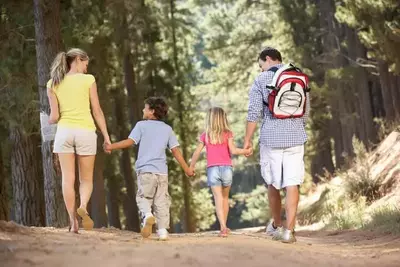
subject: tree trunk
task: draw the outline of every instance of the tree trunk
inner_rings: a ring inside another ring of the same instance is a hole
[[[46,89],[46,85],[49,78],[50,64],[62,47],[60,27],[60,0],[34,0],[34,9],[36,44],[37,70],[38,82],[40,101],[40,111],[49,114],[50,109],[47,97]],[[46,226],[62,227],[68,225],[68,216],[63,201],[61,185],[61,177],[59,163],[53,156],[52,151],[53,141],[42,141],[42,148],[43,167],[44,177],[44,189],[46,212]]]
[[[372,108],[373,117],[376,118],[381,118],[385,117],[385,114],[384,105],[381,86],[380,84],[379,77],[371,74],[369,76],[369,85],[371,98]]]
[[[105,202],[106,197],[104,183],[104,178],[103,173],[105,164],[105,155],[102,150],[103,139],[101,133],[98,136],[98,144],[97,153],[95,161],[93,185],[93,192],[91,198],[91,215],[94,221],[94,227],[97,228],[107,227],[108,225],[107,221],[106,206],[106,200]]]
[[[390,83],[391,92],[393,104],[395,115],[396,120],[400,120],[400,89],[398,84],[399,84],[400,77],[393,74],[394,73],[389,73],[389,77]]]
[[[126,225],[126,229],[138,232],[140,231],[140,224],[137,204],[136,201],[136,196],[134,183],[135,177],[136,179],[132,166],[131,157],[128,149],[124,149],[122,152],[120,164],[120,169],[124,177],[126,189],[126,197],[123,202],[124,204],[124,209],[127,222]],[[116,122],[118,129],[118,136],[120,140],[126,139],[128,135],[128,131],[126,129],[126,117],[124,111],[124,107],[126,106],[121,103],[125,103],[124,99],[123,92],[116,92],[115,103],[115,114]]]
[[[120,213],[119,208],[120,185],[117,178],[114,174],[115,173],[109,173],[111,174],[107,176],[107,202],[108,220],[109,226],[121,229]],[[109,164],[106,165],[109,166]]]
[[[386,117],[389,121],[393,121],[395,118],[395,110],[393,104],[393,99],[391,88],[390,78],[388,70],[388,66],[387,63],[382,60],[379,60],[378,63],[379,71],[380,85],[381,83],[383,102],[384,102],[384,106]]]
[[[2,146],[0,144],[0,220],[3,220],[8,221],[9,219],[9,207],[8,188],[8,179],[4,170],[5,168],[3,162]]]
[[[357,112],[360,118],[356,121],[359,126],[360,130],[359,137],[363,142],[365,146],[369,146],[370,142],[376,142],[377,138],[377,130],[375,126],[373,112],[373,104],[371,100],[371,94],[369,86],[369,79],[368,74],[365,68],[358,66],[353,63],[355,67],[354,80],[353,86],[356,88],[357,100],[356,102],[360,105],[357,106]],[[348,43],[348,50],[349,56],[352,60],[356,62],[360,58],[367,58],[367,50],[364,46],[360,41],[356,31],[346,26],[347,39]]]
[[[141,116],[141,111],[143,104],[140,100],[141,98],[138,91],[133,64],[132,61],[132,57],[130,52],[127,52],[123,58],[124,74],[124,78],[125,86],[127,90],[128,94],[128,105],[130,112],[130,119],[132,127],[140,120]]]
[[[184,127],[185,123],[183,116],[184,111],[182,91],[184,87],[183,83],[181,81],[181,75],[179,67],[177,42],[176,33],[175,8],[175,0],[170,0],[170,10],[171,16],[172,34],[173,56],[174,63],[175,73],[176,86],[178,87],[177,98],[178,110],[177,110],[179,118],[180,124],[180,134],[182,153],[185,160],[187,159],[188,154],[187,149],[187,145]],[[192,200],[191,187],[188,178],[182,172],[181,176],[183,187],[184,204],[185,224],[184,231],[189,232],[196,232],[196,227],[195,216],[192,207]]]
[[[332,96],[328,99],[331,110],[332,117],[331,124],[331,130],[334,141],[334,145],[336,164],[336,168],[341,167],[344,163],[344,157],[352,153],[352,137],[355,132],[352,114],[353,107],[351,103],[343,103],[346,102],[352,102],[353,96],[350,88],[341,79],[341,77],[330,77],[327,83]],[[324,68],[327,70],[331,69],[338,70],[349,65],[343,56],[344,52],[341,46],[344,36],[343,27],[339,24],[335,18],[335,4],[333,0],[326,1],[317,1],[317,7],[319,11],[320,27],[324,30],[324,34],[321,38],[323,46],[324,56]],[[347,97],[349,97],[348,101],[341,101]]]
[[[10,141],[12,145],[11,156],[12,179],[13,195],[14,220],[18,223],[29,226],[45,226],[44,197],[42,189],[42,185],[43,185],[37,164],[37,150],[38,142],[34,136],[26,136],[20,128],[15,127],[15,128],[10,129]]]

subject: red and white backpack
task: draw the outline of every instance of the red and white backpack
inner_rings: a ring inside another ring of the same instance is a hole
[[[303,73],[300,69],[290,63],[280,67],[282,68],[273,67],[268,70],[275,72],[272,82],[266,88],[271,91],[268,96],[268,103],[265,103],[268,107],[273,117],[280,119],[295,118],[299,118],[303,116],[306,110],[306,102],[307,94],[310,90],[309,85],[309,79],[307,75]]]

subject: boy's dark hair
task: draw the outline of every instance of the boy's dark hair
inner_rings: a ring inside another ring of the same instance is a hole
[[[269,56],[272,60],[276,61],[277,60],[281,62],[282,62],[282,58],[281,53],[276,49],[271,47],[267,47],[260,53],[259,57],[262,61],[266,61],[266,57]]]
[[[149,105],[149,108],[154,110],[154,115],[158,120],[162,120],[167,116],[168,110],[168,106],[163,98],[159,97],[148,97],[144,102],[144,103]]]

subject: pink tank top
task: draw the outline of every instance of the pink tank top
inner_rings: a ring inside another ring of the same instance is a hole
[[[218,166],[232,166],[232,164],[231,155],[229,150],[228,139],[233,138],[233,136],[232,132],[225,132],[223,135],[223,139],[221,144],[210,144],[210,143],[206,141],[206,132],[202,133],[199,139],[204,144],[206,148],[207,160],[207,167]]]

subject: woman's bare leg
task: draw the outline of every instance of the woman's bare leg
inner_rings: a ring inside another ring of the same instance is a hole
[[[85,230],[91,230],[94,225],[93,220],[89,216],[87,210],[87,205],[90,199],[93,189],[93,175],[94,169],[95,155],[89,155],[87,156],[79,155],[78,158],[80,182],[79,190],[80,194],[80,206],[77,211],[77,212],[82,219],[82,225]]]
[[[62,188],[63,196],[66,208],[69,215],[71,231],[76,232],[78,231],[79,227],[76,220],[75,211],[75,191],[74,187],[75,179],[75,154],[71,153],[59,153],[58,156],[61,168],[62,174]]]

